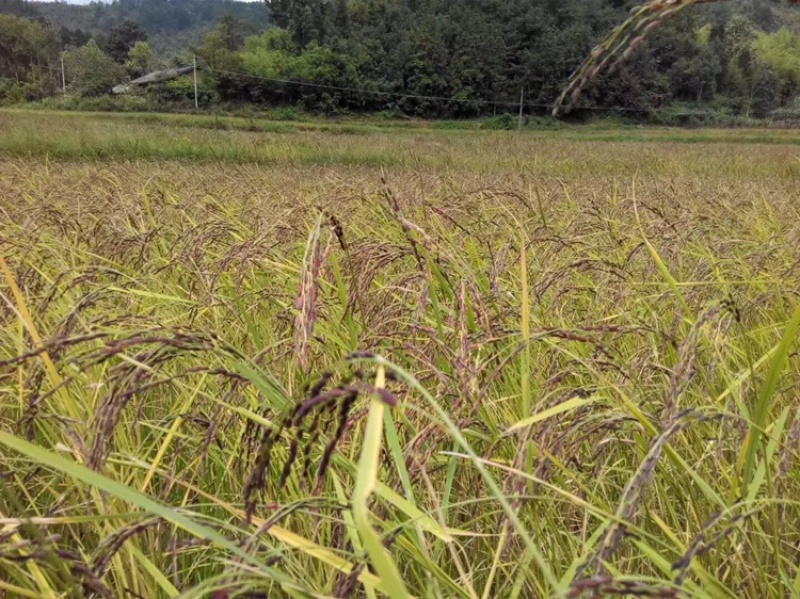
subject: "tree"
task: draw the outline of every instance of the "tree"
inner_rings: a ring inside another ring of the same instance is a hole
[[[103,46],[103,50],[116,62],[122,64],[127,60],[129,52],[137,42],[142,41],[146,42],[148,38],[147,34],[139,24],[131,20],[125,20],[125,21],[111,29]]]
[[[279,27],[283,29],[288,29],[292,18],[292,10],[293,0],[265,0],[265,3],[269,11],[272,22]]]
[[[109,93],[112,87],[126,80],[126,72],[124,67],[117,63],[100,49],[96,43],[92,40],[82,48],[65,52],[64,59],[68,82],[71,89],[85,97],[97,96]]]
[[[137,41],[128,53],[128,59],[124,65],[132,79],[137,78],[153,70],[156,66],[155,56],[148,42],[144,41]]]
[[[46,22],[42,15],[37,9],[33,3],[23,0],[0,0],[0,14],[22,17],[45,24]]]
[[[800,88],[800,36],[786,28],[782,28],[775,33],[759,33],[753,47],[756,58],[773,71],[781,80],[785,86],[784,95],[790,95]]]
[[[60,42],[54,32],[41,24],[24,18],[8,15],[0,15],[0,77],[13,80],[18,84],[49,77],[48,67],[56,62]]]
[[[327,0],[265,0],[273,20],[278,26],[289,31],[297,47],[301,49],[306,47],[310,43],[315,40],[320,46],[327,41],[328,31],[330,29],[328,4]],[[340,5],[334,13],[340,13],[341,7]]]
[[[641,47],[648,33],[657,28],[666,21],[668,17],[672,17],[684,9],[697,4],[710,4],[722,0],[674,0],[667,2],[660,0],[651,0],[642,6],[635,9],[632,16],[626,20],[592,50],[570,79],[556,102],[553,112],[557,114],[573,107],[583,92],[598,76],[616,68],[620,63],[628,58]],[[750,79],[753,65],[749,63],[749,50],[744,50],[737,57],[734,64],[745,72],[745,76]],[[792,4],[800,4],[800,0],[787,0]]]
[[[75,47],[83,45],[93,37],[101,48],[106,49],[106,42],[111,30],[127,20],[137,22],[147,34],[147,40],[154,52],[162,59],[166,60],[187,50],[190,45],[196,45],[209,30],[224,16],[229,15],[247,23],[254,34],[270,25],[269,14],[262,2],[238,2],[227,0],[126,0],[86,2],[78,4],[67,1],[38,2],[27,0],[0,0],[0,13],[14,14],[10,5],[19,5],[26,11],[38,13],[56,30],[63,28],[69,31],[82,30],[89,36],[80,43],[73,41],[67,43]],[[128,51],[119,57],[120,62],[124,62]],[[24,14],[33,18],[33,14]]]
[[[624,19],[635,0],[336,0],[265,0],[265,4],[220,2],[215,0],[119,0],[84,7],[62,3],[43,3],[34,7],[60,26],[63,47],[85,45],[87,34],[134,78],[154,67],[154,55],[163,63],[188,63],[194,50],[206,69],[203,78],[224,101],[298,104],[329,112],[341,110],[390,110],[425,116],[463,117],[517,109],[521,88],[532,111],[553,102],[582,59],[615,23],[627,23],[583,65],[569,90],[589,110],[621,108],[645,112],[682,104],[710,104],[738,112],[762,113],[800,93],[798,65],[800,18],[790,21],[787,11],[771,0],[743,0],[696,11],[681,10],[693,4],[711,5],[715,0],[653,0]],[[255,36],[269,13],[274,27],[264,36]],[[20,0],[0,0],[0,9],[21,10]],[[191,49],[198,38],[203,44]]]
[[[334,0],[332,14],[332,23],[335,34],[341,37],[348,37],[350,34],[350,17],[348,4],[347,0]]]
[[[219,96],[225,100],[244,99],[247,92],[247,82],[239,74],[243,72],[242,59],[238,52],[244,44],[246,26],[232,17],[224,17],[215,28],[204,36],[204,42],[201,47],[194,49],[197,54],[209,69],[207,76],[212,82]]]
[[[229,15],[225,15],[218,23],[214,30],[206,36],[206,44],[231,52],[237,51],[243,47],[247,35],[255,32],[246,23]]]
[[[61,41],[62,49],[71,49],[78,48],[85,45],[87,43],[92,39],[91,35],[85,32],[81,29],[72,30],[62,26],[59,31],[59,37]]]

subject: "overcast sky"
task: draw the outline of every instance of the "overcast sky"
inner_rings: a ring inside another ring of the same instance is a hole
[[[93,1],[97,1],[109,3],[114,0],[59,0],[59,1],[71,4],[89,4]],[[260,2],[264,0],[236,0],[243,2]],[[54,0],[31,0],[37,2],[50,2]]]

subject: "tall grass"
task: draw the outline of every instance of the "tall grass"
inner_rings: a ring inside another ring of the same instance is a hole
[[[585,167],[572,157],[576,142],[617,144],[644,143],[699,145],[718,144],[724,146],[713,151],[721,157],[735,155],[736,161],[683,160],[680,165],[671,164],[674,152],[663,152],[662,146],[645,147],[639,151],[658,154],[643,162],[650,168],[658,166],[662,174],[669,175],[677,165],[699,175],[722,166],[736,173],[754,158],[764,166],[764,175],[774,166],[770,156],[760,161],[759,154],[741,146],[745,144],[792,146],[800,144],[800,134],[793,130],[670,129],[610,126],[572,127],[526,131],[521,135],[512,132],[476,130],[444,130],[427,127],[392,128],[379,121],[300,123],[199,115],[62,113],[0,110],[0,157],[101,162],[116,161],[161,160],[273,165],[283,163],[306,165],[456,168],[470,171],[535,169],[555,176],[589,169],[599,175],[607,171],[609,160],[627,160],[634,171],[643,160],[628,148],[596,146],[599,150],[584,153],[590,164]],[[684,150],[703,157],[705,147]],[[535,154],[535,164],[527,160]]]
[[[220,163],[176,154],[172,128],[94,123],[58,128],[46,117],[9,125],[51,132],[25,159],[0,139],[0,277],[0,591],[14,597],[601,597],[795,597],[800,595],[797,416],[800,236],[796,157],[790,147],[711,144],[592,142],[500,134],[331,136],[305,131],[277,140],[257,134],[185,131],[202,148],[243,153]],[[162,148],[163,153],[91,155],[108,135]],[[282,147],[271,164],[252,164],[249,144]],[[81,147],[55,156],[50,147]]]

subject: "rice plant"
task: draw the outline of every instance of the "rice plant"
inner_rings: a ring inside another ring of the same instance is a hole
[[[591,52],[573,74],[555,104],[553,111],[554,116],[572,110],[575,106],[586,87],[601,75],[610,75],[644,43],[651,32],[658,28],[669,19],[685,9],[697,5],[716,3],[725,0],[651,0],[642,5],[632,8],[630,17],[617,27],[599,44]],[[800,0],[785,0],[790,4],[799,4]]]
[[[792,133],[776,135],[771,145],[738,144],[726,132],[700,131],[688,144],[647,129],[636,139],[597,139],[598,131],[516,135],[384,132],[349,137],[302,131],[289,134],[185,130],[196,145],[192,156],[178,152],[174,125],[129,123],[120,129],[99,118],[54,126],[48,115],[18,119],[10,126],[51,132],[24,157],[9,138],[0,139],[0,594],[10,597],[465,597],[795,597],[800,595],[798,360],[800,241],[797,158]],[[150,148],[138,155],[92,152],[123,140]],[[252,159],[273,151],[273,162]]]

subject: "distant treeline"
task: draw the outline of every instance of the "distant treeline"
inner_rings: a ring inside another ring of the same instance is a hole
[[[266,4],[208,0],[118,0],[108,5],[73,6],[60,3],[31,4],[18,0],[0,0],[0,12],[15,13],[28,27],[0,19],[0,44],[10,36],[29,37],[30,55],[9,56],[0,46],[0,95],[29,99],[58,92],[58,78],[50,75],[58,65],[60,49],[66,48],[68,86],[81,96],[103,94],[115,83],[157,66],[189,62],[194,52],[204,67],[200,101],[205,105],[286,105],[325,113],[377,111],[428,117],[466,117],[515,111],[522,94],[526,113],[546,112],[574,68],[604,34],[623,19],[635,3],[624,0],[285,0],[268,0]],[[583,99],[583,110],[612,109],[634,115],[679,108],[752,116],[793,109],[800,89],[800,12],[768,0],[740,0],[686,11],[655,33],[614,75],[598,79]],[[145,93],[152,104],[186,104],[194,88],[181,80],[155,86]],[[160,36],[187,40],[181,49],[154,43]]]
[[[155,51],[165,57],[186,52],[190,45],[201,43],[203,34],[209,31],[225,16],[231,16],[249,24],[251,33],[262,30],[269,24],[269,14],[261,2],[238,2],[230,0],[118,0],[109,3],[97,2],[85,5],[69,4],[65,2],[30,2],[23,0],[0,0],[0,14],[15,14],[39,19],[50,24],[59,34],[67,45],[81,45],[93,37],[101,47],[109,32],[126,21],[131,21],[139,25],[147,34],[149,42]]]

